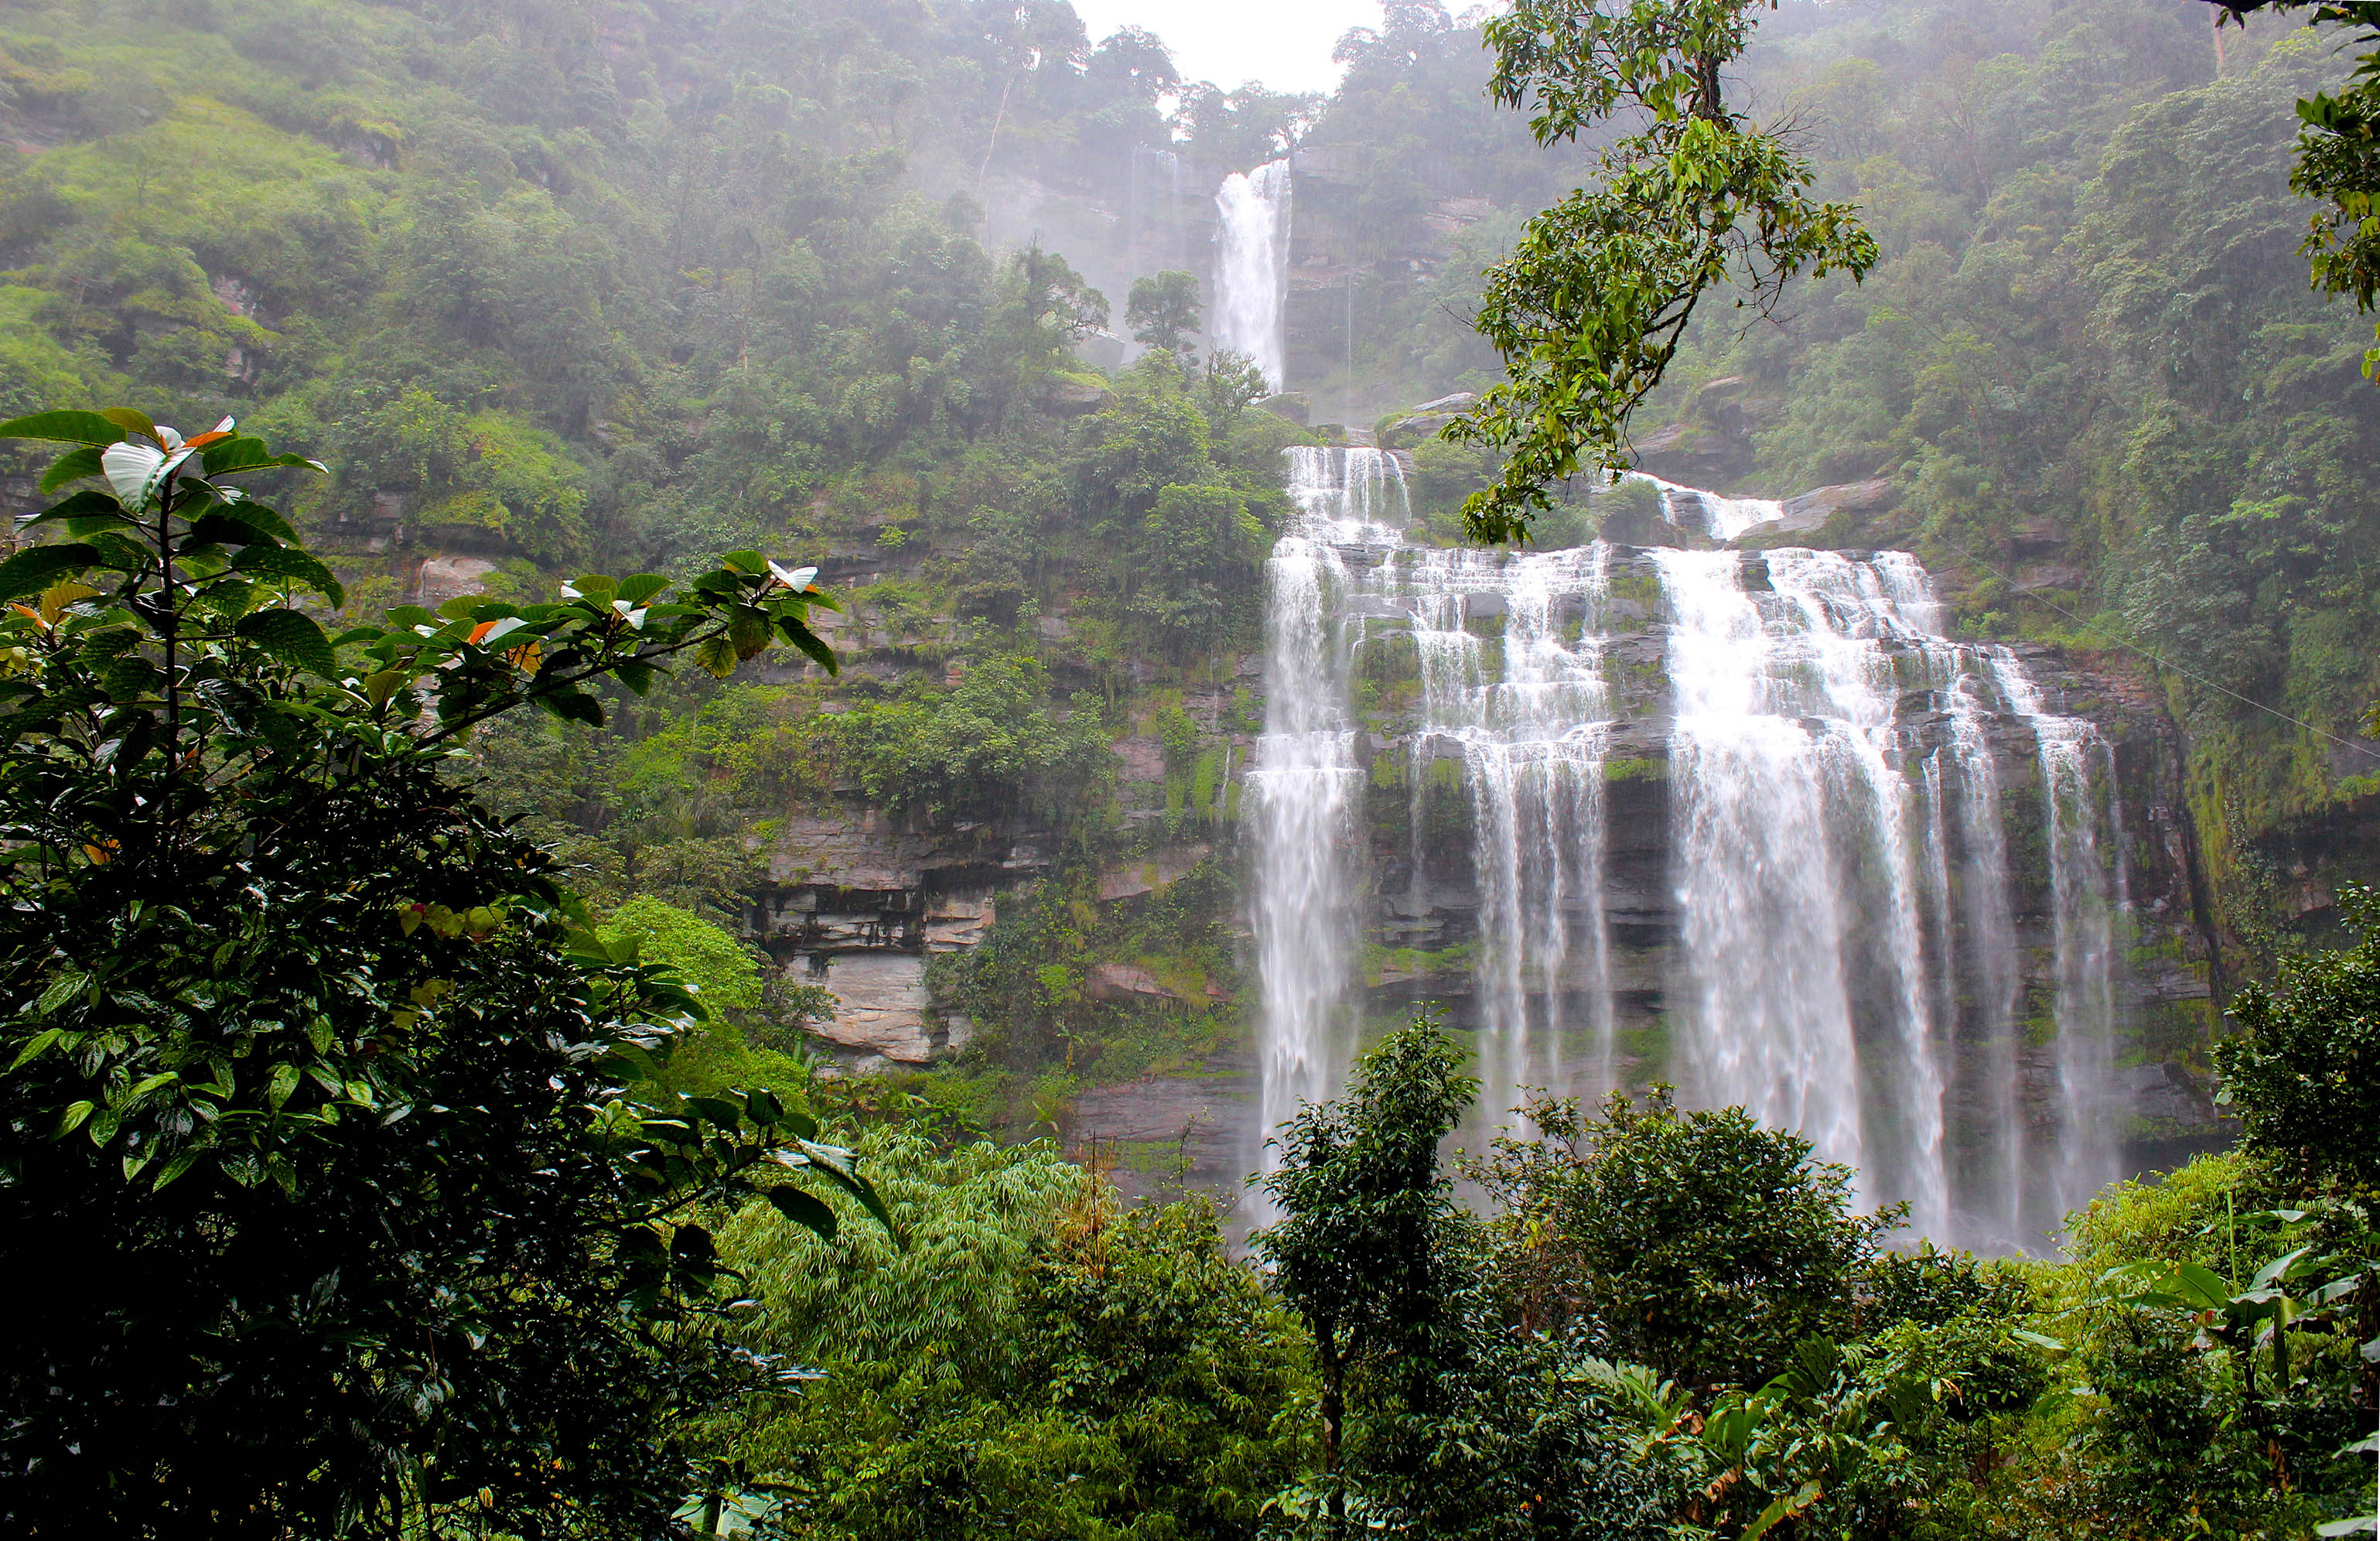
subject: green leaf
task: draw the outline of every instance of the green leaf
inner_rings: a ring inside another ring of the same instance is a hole
[[[735,1104],[722,1098],[708,1097],[688,1097],[685,1105],[715,1126],[723,1130],[733,1131],[738,1128],[743,1119],[743,1110]]]
[[[696,658],[698,664],[716,678],[724,679],[735,673],[740,661],[735,646],[722,631],[706,637],[696,647]]]
[[[334,607],[345,606],[345,589],[326,565],[299,548],[276,545],[251,545],[244,548],[233,564],[236,570],[256,576],[305,582],[324,595]]]
[[[314,620],[297,611],[278,608],[256,612],[238,621],[235,632],[280,663],[328,679],[333,678],[336,657],[326,637]]]
[[[39,440],[100,446],[119,443],[126,438],[128,430],[100,414],[87,411],[60,410],[17,418],[0,423],[0,438]]]
[[[600,729],[605,722],[605,715],[599,700],[573,687],[539,695],[535,698],[540,708],[561,720],[578,722]]]
[[[766,1191],[767,1199],[787,1221],[810,1230],[824,1240],[832,1240],[836,1233],[837,1220],[832,1207],[817,1196],[800,1189],[790,1187],[773,1187]]]
[[[82,573],[100,561],[100,552],[91,545],[78,542],[55,545],[23,548],[0,564],[0,601],[11,601],[40,591],[59,576]]]
[[[91,445],[72,451],[59,457],[44,473],[39,483],[39,491],[47,493],[76,480],[101,475],[103,469],[102,461],[103,446]]]
[[[295,545],[299,543],[299,536],[287,521],[273,509],[249,501],[242,501],[219,505],[209,514],[210,518],[225,518],[249,528],[260,537],[274,542]]]
[[[153,421],[146,415],[134,408],[118,406],[103,409],[99,416],[104,420],[126,431],[118,434],[118,442],[135,433],[156,442],[160,438]]]
[[[58,1009],[91,984],[89,973],[75,971],[62,976],[51,984],[39,1000],[36,1009],[37,1014],[44,1015]]]
[[[267,1093],[268,1106],[276,1110],[284,1105],[297,1087],[299,1078],[299,1072],[297,1066],[285,1063],[274,1066],[270,1081]]]
[[[2057,1339],[2038,1333],[2020,1329],[2010,1330],[2012,1338],[2049,1353],[2061,1353],[2068,1352],[2068,1345]]]
[[[839,660],[832,649],[813,633],[796,615],[785,614],[778,618],[777,628],[784,638],[822,668],[831,675],[839,675]]]
[[[199,1148],[185,1148],[170,1159],[159,1172],[152,1183],[152,1192],[163,1188],[185,1173],[200,1158],[202,1153]]]
[[[56,521],[101,517],[131,522],[112,496],[96,489],[86,488],[25,521],[22,528],[29,528]]]
[[[374,709],[384,708],[399,688],[408,683],[410,675],[408,671],[400,669],[377,672],[368,675],[360,682],[360,691]]]
[[[635,606],[670,588],[672,580],[664,576],[650,574],[639,574],[621,581],[613,598]]]
[[[204,474],[210,476],[265,468],[303,467],[328,474],[323,463],[296,454],[272,454],[261,440],[244,434],[204,446],[200,458]]]
[[[161,1087],[180,1080],[177,1073],[168,1071],[148,1076],[134,1086],[122,1106],[128,1108],[138,1103]]]
[[[880,1194],[852,1167],[850,1152],[836,1147],[821,1146],[804,1140],[797,1142],[798,1149],[810,1161],[807,1169],[823,1175],[855,1197],[897,1241],[902,1239]]]
[[[1799,1492],[1790,1498],[1780,1497],[1772,1501],[1755,1521],[1743,1531],[1741,1541],[1755,1541],[1787,1518],[1795,1516],[1816,1501],[1820,1492],[1819,1486],[1815,1482],[1805,1484]]]
[[[62,1029],[53,1027],[46,1030],[31,1038],[9,1067],[12,1072],[36,1057],[58,1040],[62,1035]]]

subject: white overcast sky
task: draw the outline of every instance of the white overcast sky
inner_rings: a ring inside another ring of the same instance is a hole
[[[1128,25],[1141,26],[1162,39],[1185,79],[1232,87],[1256,79],[1276,90],[1326,91],[1336,85],[1340,71],[1330,56],[1336,41],[1351,27],[1378,25],[1381,15],[1376,0],[1073,0],[1094,42]]]

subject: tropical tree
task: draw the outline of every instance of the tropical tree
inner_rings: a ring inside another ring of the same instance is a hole
[[[1452,1299],[1462,1286],[1452,1266],[1454,1232],[1462,1225],[1450,1176],[1439,1168],[1439,1147],[1476,1096],[1477,1082],[1463,1073],[1463,1055],[1426,1013],[1357,1061],[1343,1098],[1305,1107],[1281,1129],[1280,1166],[1262,1181],[1281,1218],[1256,1238],[1282,1294],[1312,1331],[1318,1377],[1324,1472],[1320,1508],[1334,1526],[1347,1519],[1347,1493],[1341,1469],[1351,1377],[1365,1376],[1378,1411],[1427,1416],[1435,1407],[1438,1380],[1462,1346]]]
[[[1713,1111],[1677,1110],[1667,1086],[1657,1086],[1642,1108],[1615,1091],[1596,1118],[1585,1117],[1575,1100],[1538,1098],[1523,1110],[1541,1138],[1503,1138],[1472,1173],[1502,1207],[1494,1227],[1514,1315],[1524,1327],[1577,1338],[1601,1355],[1643,1364],[1689,1388],[1757,1386],[1784,1370],[1804,1339],[1849,1337],[1860,1282],[1906,1207],[1859,1216],[1850,1203],[1851,1169],[1813,1160],[1812,1142],[1791,1131],[1764,1129],[1739,1107]]]
[[[1181,355],[1188,351],[1200,330],[1199,284],[1195,274],[1181,270],[1170,270],[1135,280],[1127,297],[1126,320],[1135,340],[1150,348]]]
[[[2309,1185],[2380,1185],[2380,1150],[2373,1133],[2380,1124],[2380,892],[2350,887],[2338,896],[2341,916],[2362,937],[2353,947],[2318,953],[2287,965],[2279,993],[2252,982],[2235,998],[2229,1013],[2245,1031],[2214,1045],[2213,1056],[2222,1084],[2217,1098],[2240,1119],[2243,1145],[2278,1158]]]
[[[1481,542],[1524,539],[1533,517],[1550,506],[1548,489],[1582,471],[1625,468],[1631,413],[1660,382],[1706,293],[1730,281],[1741,285],[1737,304],[1770,308],[1798,272],[1866,273],[1878,250],[1848,205],[1813,201],[1814,169],[1774,132],[1755,127],[1726,103],[1722,72],[1747,46],[1755,13],[1777,0],[1522,0],[1484,28],[1498,62],[1489,91],[1506,107],[1532,106],[1531,129],[1541,147],[1598,135],[1614,123],[1643,122],[1599,155],[1600,185],[1581,188],[1530,220],[1512,255],[1489,272],[1475,325],[1500,354],[1509,376],[1442,431],[1505,455],[1501,476],[1464,502],[1465,530]]]
[[[0,1389],[0,1511],[14,1534],[396,1534],[458,1508],[516,1535],[550,1534],[575,1513],[644,1530],[663,1522],[689,1481],[674,1425],[767,1369],[714,1343],[710,1319],[736,1309],[702,1216],[754,1195],[820,1232],[835,1225],[817,1185],[876,1205],[845,1152],[814,1143],[816,1121],[768,1093],[679,1098],[652,1079],[703,1006],[673,975],[603,943],[540,851],[487,812],[444,771],[474,726],[523,703],[600,724],[599,681],[642,689],[680,653],[723,675],[778,639],[834,665],[805,622],[810,578],[743,552],[678,590],[663,577],[580,578],[554,602],[515,606],[466,598],[326,636],[312,606],[344,604],[341,584],[240,479],[308,469],[225,422],[188,439],[125,408],[0,422],[0,436],[67,443],[41,486],[67,494],[28,524],[58,537],[0,562],[0,1260],[16,1279],[53,1280],[23,1296]]]

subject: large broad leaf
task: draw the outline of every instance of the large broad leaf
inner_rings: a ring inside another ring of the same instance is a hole
[[[215,476],[264,468],[304,467],[328,474],[323,463],[295,454],[273,454],[261,440],[242,434],[207,444],[201,454],[201,465],[205,475]]]
[[[601,728],[605,724],[605,716],[601,701],[573,687],[539,695],[534,698],[540,708],[559,719],[581,722],[590,727]]]
[[[103,409],[98,416],[126,431],[126,436],[138,434],[158,443],[163,442],[159,430],[147,415],[134,408],[119,406]]]
[[[701,641],[696,648],[697,662],[716,678],[724,679],[735,673],[739,661],[737,651],[733,642],[723,634],[713,634]]]
[[[639,574],[622,580],[613,597],[616,600],[633,605],[640,604],[669,588],[673,580],[664,576],[650,574]]]
[[[141,439],[133,438],[103,450],[101,459],[103,470],[124,510],[136,515],[145,508],[167,478],[195,453],[182,448],[169,453]]]
[[[39,483],[39,490],[45,494],[76,480],[102,474],[103,446],[86,445],[60,456],[43,475]]]
[[[826,671],[831,675],[839,675],[839,659],[831,648],[795,615],[785,614],[778,617],[777,628],[781,636]]]
[[[37,546],[19,551],[0,564],[0,600],[13,600],[42,590],[60,576],[83,572],[99,561],[99,552],[86,543],[72,543],[57,545]]]
[[[873,1186],[855,1170],[849,1151],[800,1140],[795,1143],[808,1163],[799,1169],[820,1173],[852,1195],[905,1248],[905,1242],[894,1225],[887,1206]]]
[[[25,521],[22,528],[29,528],[55,522],[92,518],[105,518],[129,523],[114,498],[95,489],[85,489]]]
[[[0,438],[30,439],[102,446],[121,443],[127,437],[127,429],[94,412],[64,410],[30,415],[0,422]]]
[[[243,545],[257,542],[298,544],[299,539],[292,527],[273,509],[244,500],[216,505],[197,520],[191,534],[222,543]]]
[[[815,1195],[797,1188],[777,1187],[767,1190],[766,1196],[782,1216],[793,1223],[809,1229],[823,1239],[832,1240],[836,1233],[837,1220],[832,1207]]]
[[[237,624],[236,633],[278,661],[330,680],[335,668],[335,654],[327,637],[314,620],[293,609],[269,609],[248,615]]]
[[[250,545],[243,549],[232,567],[251,576],[304,582],[326,596],[334,606],[345,606],[344,588],[323,564],[299,548],[275,545]]]

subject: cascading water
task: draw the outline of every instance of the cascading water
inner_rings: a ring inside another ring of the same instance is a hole
[[[2117,1116],[2113,1098],[2117,1016],[2114,994],[2118,918],[2127,906],[2121,808],[2112,770],[2112,750],[2089,721],[2046,712],[2037,691],[2011,658],[1994,658],[1995,675],[2015,710],[2032,719],[2035,726],[2038,770],[2047,834],[2054,950],[2058,1145],[2052,1174],[2052,1196],[2060,1213],[2075,1208],[2117,1174],[2109,1130]],[[2114,831],[2112,867],[2101,858],[2102,825]]]
[[[1348,574],[1337,543],[1362,540],[1383,484],[1378,468],[1311,450],[1292,452],[1291,493],[1301,513],[1295,529],[1281,538],[1266,567],[1269,593],[1266,728],[1247,779],[1259,872],[1254,919],[1262,987],[1261,1130],[1269,1136],[1304,1103],[1329,1096],[1353,1040],[1341,1019],[1351,979],[1353,872],[1345,852],[1354,838],[1363,782],[1347,702],[1343,601]],[[1269,1146],[1262,1165],[1275,1164]]]
[[[1292,451],[1296,527],[1275,552],[1268,734],[1256,783],[1268,1127],[1331,1088],[1352,1049],[1353,908],[1366,858],[1353,822],[1366,786],[1350,694],[1360,672],[1409,648],[1407,880],[1380,897],[1392,918],[1452,904],[1476,914],[1469,1010],[1491,1130],[1520,1087],[1597,1094],[1621,1079],[1666,1075],[1702,1105],[1739,1104],[1855,1170],[1864,1202],[1908,1202],[1912,1227],[1933,1237],[1999,1248],[2029,1245],[2111,1175],[2114,943],[2125,875],[2105,862],[2103,829],[2119,829],[2108,748],[2086,722],[2050,713],[2011,653],[1949,639],[1922,568],[1903,552],[1621,551],[1606,546],[1528,554],[1406,546],[1394,528],[1403,503],[1395,459],[1376,450]],[[1670,881],[1677,923],[1662,1062],[1623,1065],[1617,1051],[1606,758],[1621,721],[1610,681],[1611,570],[1622,559],[1653,580],[1662,620]],[[2016,880],[1993,734],[2030,735],[2040,776],[2055,1062],[2046,1080],[2028,1057]],[[1451,775],[1467,795],[1467,894],[1435,893],[1424,831],[1425,787]]]
[[[1516,1086],[1570,1089],[1606,1079],[1613,1062],[1603,873],[1605,547],[1524,555],[1409,547],[1401,533],[1408,514],[1402,467],[1391,454],[1363,448],[1291,450],[1288,485],[1298,516],[1271,556],[1267,730],[1254,772],[1258,890],[1255,918],[1264,989],[1263,1116],[1269,1130],[1305,1100],[1325,1095],[1346,1057],[1342,1016],[1354,934],[1346,914],[1359,860],[1353,817],[1366,784],[1348,708],[1354,663],[1366,649],[1409,647],[1419,686],[1409,771],[1413,792],[1411,884],[1426,885],[1420,795],[1439,762],[1450,762],[1467,785],[1478,844],[1473,875],[1481,897],[1479,1052],[1495,1114]]]
[[[1728,498],[1714,492],[1672,482],[1645,472],[1628,471],[1621,479],[1653,486],[1660,499],[1664,519],[1683,529],[1701,529],[1718,540],[1731,541],[1758,526],[1780,518],[1784,505],[1777,500]]]
[[[1215,195],[1218,223],[1214,297],[1208,324],[1215,348],[1233,350],[1254,359],[1273,389],[1285,389],[1285,321],[1293,188],[1290,163],[1285,159],[1227,176]]]
[[[1421,687],[1411,752],[1410,844],[1415,882],[1425,880],[1421,795],[1441,759],[1460,764],[1470,795],[1475,878],[1479,894],[1478,1045],[1490,1126],[1500,1125],[1511,1090],[1536,1086],[1565,1091],[1605,1085],[1612,1064],[1608,927],[1603,908],[1606,729],[1609,702],[1601,639],[1609,548],[1520,555],[1475,551],[1408,550],[1386,568],[1390,609],[1407,613]]]
[[[1667,1077],[1702,1105],[1739,1104],[1854,1169],[1864,1203],[1907,1202],[1912,1228],[1944,1241],[1997,1249],[2032,1246],[2114,1172],[2117,944],[2129,899],[2112,748],[2085,720],[2055,714],[2009,649],[1952,641],[1919,563],[1900,552],[1438,550],[1409,543],[1401,463],[1377,448],[1305,448],[1287,452],[1293,519],[1270,558],[1266,730],[1246,779],[1257,882],[1253,915],[1262,986],[1260,1130],[1336,1090],[1359,1037],[1358,944],[1436,938],[1431,991],[1461,958],[1455,1026],[1474,1035],[1488,1133],[1526,1087],[1596,1096],[1615,1084]],[[1278,384],[1288,228],[1289,169],[1281,163],[1224,184],[1214,339],[1255,357]],[[1658,489],[1670,521],[1728,541],[1780,516],[1781,504],[1720,496],[1631,472]],[[1369,763],[1407,779],[1407,829],[1392,847],[1372,825]],[[1638,788],[1627,828],[1614,827],[1615,787]],[[2021,868],[2020,848],[2046,852],[2046,881]],[[1661,877],[1620,868],[1658,847]]]

